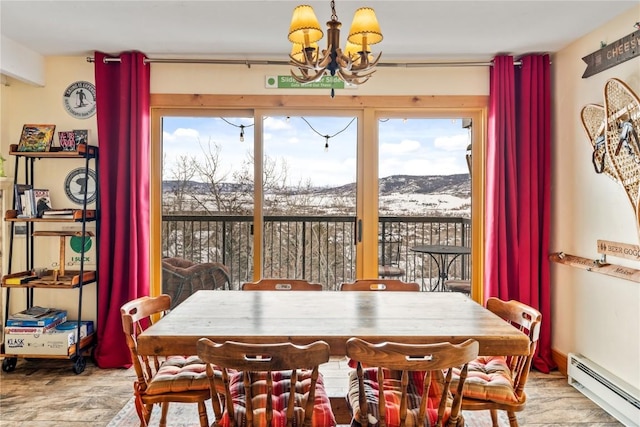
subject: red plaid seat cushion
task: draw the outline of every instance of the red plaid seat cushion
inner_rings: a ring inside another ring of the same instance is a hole
[[[388,427],[400,427],[400,421],[399,413],[401,392],[401,372],[384,369],[384,397],[386,401],[386,421]],[[406,422],[406,427],[413,427],[417,426],[417,420],[424,382],[424,372],[411,372],[408,388],[408,397],[407,402],[408,412]],[[367,368],[363,370],[365,393],[367,397],[369,418],[369,424],[377,424],[379,419],[378,406],[380,389],[377,380],[377,368]],[[433,371],[427,404],[426,427],[435,425],[438,416],[437,412],[444,383],[444,377],[441,371]],[[347,399],[352,415],[351,427],[360,427],[358,420],[360,416],[359,392],[358,381],[356,371],[351,371],[349,375],[349,389]],[[450,413],[447,408],[443,422],[443,426],[448,419]]]
[[[278,371],[271,373],[273,382],[272,399],[273,414],[272,427],[286,427],[286,410],[291,388],[291,371]],[[324,385],[323,378],[320,373],[316,385],[314,410],[312,421],[312,427],[334,427],[336,423]],[[253,427],[266,427],[265,411],[267,392],[266,372],[251,373],[252,389],[252,401],[254,416]],[[230,389],[235,409],[235,418],[238,426],[246,426],[245,389],[243,383],[243,375],[241,371],[230,376]],[[311,371],[301,369],[298,373],[298,380],[295,385],[296,405],[293,426],[302,426],[304,415],[304,407],[308,395],[311,379]],[[229,426],[228,412],[225,410],[220,426],[225,427]]]
[[[485,400],[500,403],[513,403],[518,401],[514,391],[511,372],[504,356],[481,356],[468,364],[468,374],[464,384],[463,393],[464,397]],[[454,370],[454,376],[451,383],[451,390],[456,390],[458,382],[459,374],[459,370]]]
[[[205,390],[209,389],[209,382],[206,373],[206,365],[195,355],[193,356],[173,356],[169,357],[164,361],[156,374],[151,380],[145,394],[152,395],[163,394],[171,392],[180,392],[196,390]]]

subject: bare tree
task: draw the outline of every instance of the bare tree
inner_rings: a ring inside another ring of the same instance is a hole
[[[163,194],[167,193],[172,196],[169,198],[163,196],[163,212],[182,212],[194,210],[194,194],[196,190],[193,180],[196,174],[195,164],[195,160],[193,156],[180,155],[176,160],[176,164],[170,169],[169,173],[163,172],[164,176],[169,176],[169,185],[167,190],[163,189]],[[164,154],[165,160],[164,164],[166,164],[166,154]]]

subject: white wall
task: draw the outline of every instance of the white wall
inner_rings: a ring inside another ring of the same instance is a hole
[[[581,108],[590,103],[604,105],[603,90],[607,79],[617,78],[627,83],[640,96],[640,56],[588,78],[581,78],[586,66],[581,58],[599,49],[601,41],[611,43],[633,32],[633,23],[640,21],[640,5],[634,9],[568,46],[553,57],[553,103],[552,202],[553,206],[551,252],[559,251],[592,259],[599,258],[596,246],[597,239],[640,245],[633,209],[622,186],[604,175],[596,174],[591,162],[592,147],[580,121]],[[562,354],[577,351],[640,389],[640,284],[559,264],[552,264],[551,269],[553,316],[553,348]],[[609,257],[608,262],[640,268],[637,262]]]

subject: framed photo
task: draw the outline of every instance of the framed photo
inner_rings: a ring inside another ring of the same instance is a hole
[[[49,151],[54,135],[56,126],[53,124],[24,124],[17,151],[22,152],[44,152]]]
[[[73,132],[74,134],[76,149],[78,145],[83,144],[88,145],[89,143],[89,130],[85,129],[74,129]]]
[[[75,133],[72,131],[58,131],[59,141],[59,145],[63,151],[76,151]]]

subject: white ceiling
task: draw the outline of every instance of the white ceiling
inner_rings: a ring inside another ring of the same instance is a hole
[[[0,0],[0,32],[3,37],[41,55],[90,55],[97,50],[113,54],[129,50],[141,51],[151,58],[195,58],[287,61],[290,45],[286,37],[293,7],[305,0],[253,1],[244,0],[226,1],[60,1]],[[518,55],[535,52],[553,53],[638,4],[638,0],[588,0],[552,1],[548,0],[472,1],[402,1],[366,0],[360,1],[336,0],[336,12],[343,25],[343,43],[355,9],[365,5],[375,8],[384,37],[382,43],[373,47],[374,52],[383,51],[382,62],[419,62],[455,60],[486,61],[498,54]],[[306,1],[313,6],[321,24],[330,19],[330,1]],[[634,31],[633,24],[639,18],[630,14],[629,29],[620,32],[625,35]]]

